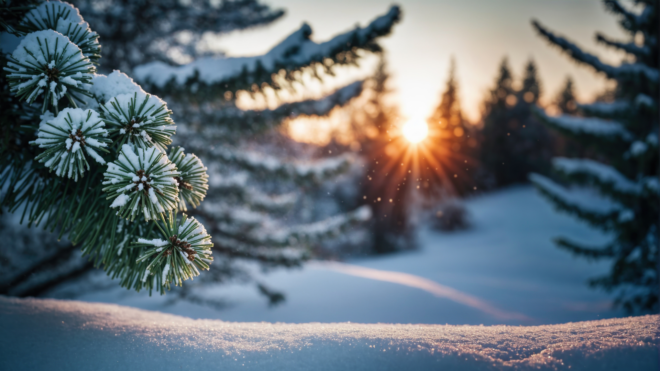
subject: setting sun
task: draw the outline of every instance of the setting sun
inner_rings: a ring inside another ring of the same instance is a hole
[[[403,125],[402,130],[403,136],[410,142],[414,144],[419,143],[427,137],[428,133],[428,127],[426,123],[422,120],[414,119],[410,120]]]

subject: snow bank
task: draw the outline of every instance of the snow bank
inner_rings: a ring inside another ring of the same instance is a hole
[[[658,366],[658,337],[659,315],[533,327],[366,324],[339,323],[331,324],[296,324],[236,323],[213,320],[194,320],[172,315],[112,305],[70,301],[0,298],[0,363],[0,369],[99,370],[137,369],[142,370],[226,370],[275,369],[298,370],[422,370],[426,369],[471,370],[656,370]]]

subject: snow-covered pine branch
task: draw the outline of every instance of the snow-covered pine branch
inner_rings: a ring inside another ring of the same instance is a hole
[[[172,111],[168,110],[166,103],[158,97],[140,92],[135,92],[131,94],[122,94],[114,97],[101,107],[102,116],[107,125],[110,136],[119,147],[127,144],[142,149],[154,147],[161,151],[165,151],[167,146],[172,143],[171,137],[177,129],[171,117]]]
[[[228,164],[234,165],[263,177],[278,177],[284,179],[289,179],[297,183],[319,183],[330,178],[332,178],[346,171],[349,165],[354,159],[352,155],[347,154],[311,161],[293,161],[275,158],[265,154],[244,150],[215,147],[207,155],[215,159],[219,159]]]
[[[181,211],[187,211],[186,203],[197,208],[205,197],[208,190],[208,178],[207,169],[196,155],[192,154],[185,154],[183,148],[179,147],[174,147],[168,155],[169,159],[173,162],[180,174],[178,177],[175,177],[179,190],[179,202],[178,209]]]
[[[580,117],[569,115],[552,116],[548,115],[541,109],[537,109],[535,113],[542,121],[565,134],[574,136],[580,139],[588,138],[590,140],[602,141],[608,143],[629,143],[633,137],[630,132],[626,130],[625,126],[618,122],[588,117]]]
[[[184,280],[191,279],[200,274],[199,270],[209,270],[209,264],[213,261],[211,247],[213,247],[210,236],[202,224],[193,218],[187,218],[184,214],[181,220],[170,213],[167,220],[157,225],[164,239],[147,239],[141,238],[132,245],[146,248],[137,260],[137,264],[147,264],[141,281],[145,283],[148,279],[156,282],[151,284],[162,293],[164,288],[169,289],[172,282],[181,287]]]
[[[43,95],[42,113],[50,106],[57,114],[59,101],[65,97],[75,108],[77,103],[82,102],[82,96],[90,95],[86,87],[95,72],[95,68],[88,58],[83,55],[81,49],[67,37],[51,29],[29,33],[20,43],[14,52],[8,57],[9,62],[4,69],[8,72],[7,80],[13,94],[30,104],[34,103],[37,98]]]
[[[60,238],[66,238],[91,260],[83,263],[64,249],[52,261],[60,261],[61,270],[47,269],[48,264],[39,261],[26,271],[30,277],[18,275],[12,282],[13,288],[30,286],[21,292],[37,293],[58,279],[90,269],[92,262],[101,266],[125,287],[140,289],[131,279],[136,275],[144,275],[146,266],[142,267],[137,259],[147,248],[141,245],[129,246],[140,238],[153,238],[155,228],[162,228],[152,221],[169,213],[170,227],[176,216],[180,188],[186,189],[183,197],[193,206],[198,206],[205,193],[206,169],[193,154],[174,153],[183,173],[164,154],[174,132],[174,126],[165,102],[145,92],[126,75],[116,71],[108,76],[98,75],[92,61],[98,60],[100,51],[97,34],[92,31],[72,5],[58,1],[51,1],[36,6],[18,19],[11,19],[15,36],[21,36],[20,42],[10,54],[1,54],[6,64],[1,72],[3,115],[18,119],[9,121],[11,135],[0,143],[0,189],[0,207],[12,213],[20,213],[21,223],[42,227]],[[180,266],[170,274],[164,274],[158,290],[198,274],[197,268],[207,269],[211,261],[203,250],[208,250],[210,237],[197,221],[192,229],[179,230],[179,235],[201,230],[205,235],[201,246],[196,238],[182,236],[180,240],[192,245],[190,254],[201,256],[194,271]],[[31,277],[45,277],[34,285]]]
[[[204,141],[217,143],[221,141],[235,141],[237,135],[244,135],[248,133],[255,134],[281,125],[284,120],[291,119],[301,116],[315,116],[320,117],[328,115],[335,108],[344,106],[362,93],[363,81],[358,81],[347,85],[319,99],[310,99],[296,102],[284,103],[274,109],[254,110],[242,110],[234,106],[218,107],[209,103],[203,104],[199,110],[191,110],[185,113],[186,123],[204,124],[199,131],[180,131],[178,139],[187,143],[189,135],[193,141]]]
[[[363,28],[357,27],[353,30],[337,36],[323,43],[316,43],[310,39],[312,31],[310,26],[304,25],[264,55],[252,57],[222,58],[201,58],[182,66],[172,66],[158,61],[139,66],[134,69],[133,74],[139,82],[157,92],[181,89],[185,86],[187,94],[194,93],[201,99],[209,95],[209,91],[230,91],[259,89],[265,84],[277,89],[279,85],[275,77],[282,72],[284,80],[295,80],[294,72],[307,68],[321,67],[330,70],[335,65],[345,65],[354,64],[359,57],[359,50],[379,51],[380,47],[375,40],[380,37],[389,34],[393,26],[400,19],[400,9],[394,5],[385,15],[379,17]]]
[[[548,178],[538,174],[530,174],[529,178],[532,183],[561,210],[577,215],[581,219],[585,220],[594,226],[607,230],[611,229],[614,221],[626,219],[628,221],[635,216],[630,210],[615,202],[596,194],[588,188],[574,188],[568,189],[551,180]]]
[[[80,12],[98,33],[103,44],[104,55],[101,61],[101,70],[109,72],[116,69],[130,71],[137,65],[155,61],[160,61],[176,64],[189,61],[206,55],[218,53],[205,47],[209,35],[217,36],[240,30],[266,25],[281,18],[286,13],[281,9],[274,9],[256,0],[215,1],[211,0],[192,0],[184,2],[177,0],[162,0],[146,3],[123,0],[72,0]]]
[[[108,194],[108,198],[113,200],[110,208],[119,208],[118,213],[122,218],[134,220],[141,213],[145,220],[157,220],[159,216],[174,209],[178,204],[179,185],[176,178],[181,176],[175,165],[168,159],[166,155],[155,148],[143,149],[138,147],[135,152],[132,146],[124,143],[117,160],[108,164],[107,170],[104,174],[103,191]]]
[[[269,194],[261,191],[249,183],[249,173],[244,171],[227,174],[211,171],[209,185],[217,196],[212,199],[207,200],[209,205],[226,198],[233,200],[237,203],[250,205],[253,210],[276,213],[285,211],[291,208],[299,198],[295,192],[291,192],[280,194]]]
[[[101,48],[98,41],[99,35],[89,29],[88,23],[84,22],[78,10],[70,4],[63,2],[54,1],[43,3],[27,13],[22,23],[23,34],[36,31],[45,30],[54,30],[69,38],[69,40],[80,48],[84,56],[90,59],[93,63],[97,64],[100,58]]]
[[[77,180],[83,176],[85,171],[90,169],[86,155],[101,165],[107,163],[98,152],[105,153],[109,152],[106,148],[110,142],[104,123],[98,113],[92,110],[87,110],[66,108],[59,113],[57,117],[41,123],[38,132],[38,137],[33,143],[46,150],[36,157],[35,160],[44,163],[46,167],[56,171],[56,175],[63,176]]]
[[[651,51],[649,47],[645,46],[639,46],[634,42],[626,42],[616,41],[611,39],[605,35],[598,33],[596,36],[596,40],[608,46],[619,49],[629,54],[632,54],[639,58],[645,59],[650,57]]]
[[[658,70],[641,63],[629,63],[625,62],[616,67],[603,62],[596,56],[584,51],[575,44],[565,38],[556,35],[544,27],[537,21],[533,21],[532,23],[538,33],[546,39],[553,45],[555,45],[565,52],[576,61],[591,66],[597,71],[605,74],[608,78],[615,79],[627,78],[636,80],[640,83],[643,81],[650,83],[657,88],[659,75]]]

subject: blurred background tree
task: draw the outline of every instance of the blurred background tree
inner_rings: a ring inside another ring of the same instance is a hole
[[[491,90],[484,103],[483,119],[483,127],[481,135],[480,161],[483,171],[482,178],[483,186],[488,189],[502,187],[513,184],[527,182],[527,174],[534,172],[547,173],[549,162],[553,149],[552,138],[548,130],[539,123],[532,113],[533,108],[537,106],[541,93],[541,84],[538,78],[536,64],[531,59],[527,62],[520,87],[516,89],[514,85],[514,79],[510,71],[507,60],[501,62],[499,75],[496,79],[495,87]]]
[[[427,120],[429,131],[428,148],[422,151],[420,167],[423,193],[432,200],[458,196],[466,196],[472,194],[476,185],[474,180],[477,167],[476,149],[477,145],[477,127],[466,120],[460,105],[459,94],[459,85],[456,75],[456,62],[452,57],[448,77],[439,104]]]

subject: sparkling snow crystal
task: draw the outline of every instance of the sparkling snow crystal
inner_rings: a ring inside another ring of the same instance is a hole
[[[85,170],[90,170],[86,154],[100,164],[105,164],[105,160],[101,157],[97,151],[105,151],[110,141],[107,137],[107,132],[104,128],[104,124],[97,112],[89,110],[66,108],[55,118],[48,112],[42,116],[42,121],[39,128],[38,137],[33,143],[46,150],[35,158],[40,162],[45,163],[45,166],[56,171],[57,176],[63,176],[77,180],[84,175]]]
[[[103,116],[108,128],[111,138],[121,145],[128,143],[142,149],[146,149],[154,146],[164,152],[166,146],[172,143],[170,137],[174,134],[176,127],[170,116],[172,112],[168,110],[166,103],[159,98],[137,90],[132,94],[124,94],[114,97],[102,107]]]
[[[133,220],[137,214],[143,213],[145,220],[156,219],[163,213],[176,207],[178,199],[178,189],[175,177],[180,175],[173,163],[169,161],[166,155],[154,148],[144,149],[139,148],[135,151],[131,146],[126,144],[122,146],[118,160],[108,164],[108,169],[104,174],[103,191],[108,193],[108,198],[114,199],[110,207],[119,209],[118,214],[123,218]]]

